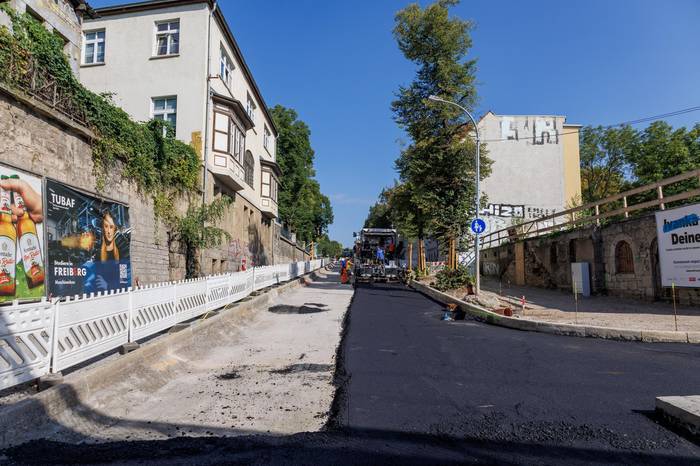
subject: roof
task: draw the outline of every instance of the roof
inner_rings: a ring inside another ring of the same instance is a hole
[[[113,16],[128,13],[161,9],[201,3],[206,3],[210,9],[214,9],[216,2],[215,0],[149,0],[139,2],[127,3],[98,8],[94,10],[97,17]],[[269,121],[273,132],[277,136],[278,132],[273,118],[269,111],[268,107],[236,41],[221,10],[217,7],[214,12],[214,16],[231,46],[237,59],[240,63],[245,75],[249,81],[256,98],[261,104],[262,109]]]

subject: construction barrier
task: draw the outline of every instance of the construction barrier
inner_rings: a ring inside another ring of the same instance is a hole
[[[62,300],[49,301],[45,299],[34,303],[17,303],[0,307],[0,390],[36,379],[49,373],[62,371],[100,356],[130,342],[135,342],[168,329],[178,324],[245,298],[253,292],[288,281],[325,266],[330,262],[326,258],[312,261],[256,267],[246,271],[216,275],[195,279],[163,283],[87,295],[69,297]]]

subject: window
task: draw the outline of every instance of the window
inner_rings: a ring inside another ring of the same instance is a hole
[[[261,193],[262,197],[269,198],[277,202],[277,182],[271,172],[267,170],[263,170],[261,178]]]
[[[231,85],[232,74],[234,67],[228,55],[222,46],[220,52],[221,53],[220,66],[220,75],[222,80],[230,87]]]
[[[230,123],[228,115],[214,111],[214,133],[213,150],[220,152],[230,153]]]
[[[248,115],[253,122],[255,121],[255,114],[256,106],[252,99],[250,95],[249,96],[248,94],[247,99],[246,111]]]
[[[179,20],[167,22],[156,23],[156,48],[155,55],[160,56],[175,55],[179,53]]]
[[[177,97],[163,97],[161,98],[152,98],[153,108],[152,115],[153,119],[166,121],[169,122],[174,132],[176,130],[177,108]]]
[[[271,151],[270,144],[271,134],[267,126],[264,126],[264,137],[263,141],[265,149],[269,151]]]
[[[234,157],[238,162],[242,164],[243,160],[243,156],[245,149],[245,134],[234,123],[233,128],[232,142],[233,150],[232,152]]]
[[[631,246],[625,241],[621,241],[616,245],[615,252],[615,269],[617,274],[634,274],[634,261]]]
[[[105,47],[105,30],[85,32],[84,37],[84,47],[83,64],[93,64],[104,63]]]
[[[253,156],[250,151],[246,151],[243,165],[244,169],[244,174],[245,182],[252,188],[254,184],[254,172],[255,164]]]

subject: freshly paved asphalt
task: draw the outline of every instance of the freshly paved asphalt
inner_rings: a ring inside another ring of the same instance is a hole
[[[463,464],[700,464],[700,446],[656,423],[652,413],[655,395],[700,393],[700,347],[676,344],[641,344],[526,333],[469,321],[441,322],[441,306],[417,293],[400,287],[360,288],[355,295],[338,361],[338,392],[327,431],[316,433],[303,433],[285,437],[262,435],[228,438],[177,438],[164,441],[120,442],[95,446],[33,442],[5,452],[5,459],[14,462],[116,463],[181,464]]]
[[[657,424],[653,419],[654,397],[659,395],[700,393],[700,347],[680,344],[644,344],[558,336],[512,330],[471,321],[441,322],[442,306],[411,290],[362,288],[355,294],[343,354],[346,382],[339,394],[335,424],[352,432],[397,432],[423,435],[432,440],[448,439],[464,460],[525,464],[594,462],[700,464],[700,447]],[[442,451],[435,459],[453,460],[452,454],[442,457]]]

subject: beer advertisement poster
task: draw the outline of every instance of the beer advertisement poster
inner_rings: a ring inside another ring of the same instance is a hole
[[[0,303],[16,300],[35,300],[45,295],[44,231],[44,215],[42,185],[42,180],[29,174],[0,165]]]
[[[61,183],[51,180],[46,181],[46,229],[48,248],[48,281],[50,294],[54,296],[67,296],[86,293],[94,293],[131,287],[130,243],[131,231],[127,206],[99,199],[73,189]]]

